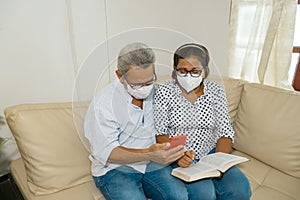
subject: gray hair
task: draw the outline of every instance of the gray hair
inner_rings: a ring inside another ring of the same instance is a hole
[[[117,67],[121,74],[122,75],[126,74],[127,73],[130,66],[133,66],[143,68],[147,68],[151,63],[152,65],[155,61],[155,56],[154,52],[151,48],[144,44],[142,43],[136,42],[127,45],[121,49],[120,54],[119,52]]]

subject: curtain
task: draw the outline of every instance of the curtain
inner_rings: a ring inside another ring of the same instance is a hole
[[[230,77],[237,78],[249,81],[278,87],[291,89],[292,88],[288,81],[288,73],[290,66],[292,53],[295,23],[297,4],[297,0],[232,0],[229,30],[229,68],[228,73]]]

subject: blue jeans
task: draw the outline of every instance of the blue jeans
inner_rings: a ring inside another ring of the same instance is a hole
[[[207,179],[201,179],[201,180],[188,183],[186,181],[185,183],[188,193],[189,199],[192,200],[217,200],[215,199],[222,200],[249,200],[252,194],[249,182],[245,175],[235,166],[233,166],[223,174],[222,178],[218,179],[219,178]],[[172,163],[172,168],[178,167],[178,164]],[[216,149],[214,149],[209,153],[214,153]]]
[[[94,180],[98,189],[99,189],[107,200],[145,200],[150,197],[153,200],[188,200],[188,195],[186,187],[184,183],[171,175],[172,166],[163,166],[159,164],[151,162],[153,163],[148,164],[147,170],[145,174],[139,172],[128,166],[123,166],[116,169],[111,170],[104,175],[98,177],[94,177]]]

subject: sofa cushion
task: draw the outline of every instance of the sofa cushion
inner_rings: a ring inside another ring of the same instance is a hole
[[[8,124],[15,138],[25,166],[28,184],[29,189],[36,195],[42,195],[57,192],[70,187],[90,181],[92,178],[90,172],[90,162],[88,158],[88,152],[79,139],[73,117],[73,107],[75,106],[78,110],[82,109],[84,117],[88,104],[80,104],[72,105],[72,103],[55,103],[53,104],[36,104],[20,105],[8,108],[5,111]]]
[[[299,199],[300,195],[300,179],[290,176],[263,163],[257,160],[257,159],[246,154],[235,150],[232,154],[242,156],[248,158],[251,162],[246,162],[238,165],[238,167],[247,177],[249,181],[251,186],[252,194],[251,199],[262,200],[292,200]]]
[[[283,172],[299,178],[300,176],[300,127],[298,121],[300,113],[300,94],[295,92],[285,90],[257,84],[245,84],[244,87],[241,98],[241,102],[239,106],[236,119],[234,124],[235,132],[235,139],[234,148],[252,156],[266,163]]]
[[[25,167],[24,169],[24,164],[21,158],[18,159],[13,161],[12,160],[10,167],[13,178],[21,192],[24,199],[37,200],[69,200],[67,199],[76,200],[105,200],[104,196],[101,193],[98,189],[95,184],[92,180],[82,184],[80,184],[68,189],[62,190],[58,192],[46,195],[41,195],[37,196],[35,195],[29,190],[26,178]]]

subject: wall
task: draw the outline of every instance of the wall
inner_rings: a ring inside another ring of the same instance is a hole
[[[46,0],[42,1],[34,0],[27,1],[15,0],[4,1],[0,0],[0,7],[0,90],[1,94],[0,109],[1,117],[5,108],[16,104],[42,102],[60,102],[76,100],[89,100],[96,91],[115,78],[114,74],[116,57],[120,49],[124,44],[134,41],[142,41],[155,49],[157,56],[157,68],[160,73],[170,74],[172,52],[181,44],[187,42],[196,42],[204,44],[210,51],[212,59],[211,65],[212,73],[227,75],[227,65],[228,27],[230,4],[230,0],[192,0],[188,1],[170,0],[159,1],[135,0],[120,1],[116,0],[88,0],[84,1],[76,0]],[[19,156],[15,143],[12,139],[0,151],[0,174],[7,170],[9,162]],[[12,137],[8,127],[4,126],[0,130],[0,137]]]

